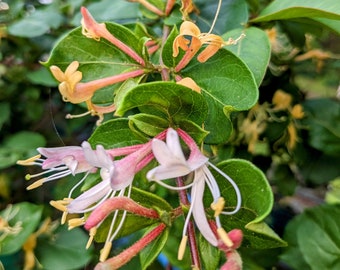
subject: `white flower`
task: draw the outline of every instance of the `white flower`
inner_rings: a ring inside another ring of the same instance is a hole
[[[217,231],[219,236],[226,245],[231,246],[232,243],[223,229],[219,218],[219,214],[234,214],[240,209],[241,203],[241,197],[240,192],[235,182],[228,176],[208,161],[208,158],[203,155],[198,148],[195,142],[188,134],[181,130],[176,131],[170,128],[167,133],[166,139],[166,143],[155,138],[152,142],[152,150],[157,160],[160,164],[147,173],[147,178],[173,190],[179,190],[191,188],[191,203],[184,227],[183,234],[184,243],[186,243],[187,235],[187,228],[191,215],[193,215],[196,225],[206,240],[214,246],[218,246],[218,241],[208,222],[203,203],[203,196],[206,184],[212,195],[214,200],[211,206],[215,213],[215,218],[217,226]],[[219,173],[227,180],[231,183],[235,190],[237,198],[237,204],[234,210],[230,212],[223,211],[224,205],[224,199],[221,197],[220,190],[214,177],[208,168],[208,164]],[[185,176],[191,173],[195,174],[192,183],[182,187],[174,187],[164,183],[162,180]],[[188,159],[186,159],[182,149],[178,134],[190,149],[190,154]],[[182,244],[179,253],[184,252],[183,247],[186,244]]]

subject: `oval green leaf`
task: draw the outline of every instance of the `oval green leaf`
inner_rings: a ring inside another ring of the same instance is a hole
[[[165,119],[171,124],[176,123],[185,119],[190,120],[198,124],[202,124],[207,114],[207,105],[202,95],[184,86],[171,82],[153,82],[149,83],[141,84],[140,85],[132,89],[122,98],[119,106],[116,111],[116,115],[122,116],[131,109],[137,108],[142,112],[147,114],[156,115]]]
[[[322,0],[324,1],[312,0],[308,1],[302,0],[292,0],[288,1],[276,0],[263,9],[257,18],[250,21],[253,22],[262,22],[274,20],[290,19],[295,18],[312,18],[312,17],[333,19],[338,21],[340,18],[340,2],[332,0]]]
[[[222,36],[226,41],[230,38],[237,39],[241,34],[245,34],[245,37],[239,41],[236,45],[227,46],[226,49],[232,52],[245,62],[253,74],[255,78],[257,85],[260,86],[265,74],[270,60],[271,54],[271,48],[269,40],[267,34],[262,30],[255,27],[251,27],[246,29],[236,29],[229,32]]]

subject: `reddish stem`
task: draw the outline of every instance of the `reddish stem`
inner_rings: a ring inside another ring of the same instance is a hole
[[[196,238],[194,225],[192,221],[190,221],[189,220],[187,234],[188,232],[188,240],[191,253],[192,264],[199,269],[201,269],[200,264],[200,260],[199,255]],[[190,204],[188,200],[186,190],[179,190],[179,193],[180,203],[184,205],[188,205]],[[184,185],[182,177],[177,177],[176,182],[178,187],[183,187]]]

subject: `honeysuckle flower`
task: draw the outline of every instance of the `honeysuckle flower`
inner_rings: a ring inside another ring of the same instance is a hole
[[[137,77],[145,74],[145,71],[141,69],[131,71],[117,75],[112,76],[99,79],[84,83],[80,82],[82,79],[82,72],[78,71],[79,65],[79,61],[73,61],[66,69],[64,73],[58,66],[52,65],[50,69],[53,75],[60,83],[58,88],[65,102],[69,102],[75,104],[86,102],[88,109],[89,113],[93,115],[98,115],[102,121],[103,114],[115,111],[115,104],[108,106],[104,106],[104,107],[93,104],[91,100],[95,92],[103,87],[127,80],[127,79]]]
[[[166,138],[166,142],[157,139],[153,139],[152,144],[152,150],[156,158],[160,165],[152,169],[147,174],[147,178],[151,181],[155,181],[161,185],[173,190],[178,190],[191,188],[191,203],[186,220],[184,225],[182,242],[179,249],[179,258],[182,258],[187,239],[187,227],[192,214],[196,224],[202,234],[211,245],[218,246],[218,239],[213,232],[207,219],[203,203],[203,195],[206,184],[209,188],[214,200],[210,207],[215,211],[215,219],[217,226],[217,231],[218,235],[227,246],[232,246],[232,243],[227,234],[222,227],[219,217],[220,213],[230,215],[235,213],[240,209],[241,203],[241,197],[240,192],[235,182],[227,175],[209,162],[208,158],[203,155],[198,148],[195,142],[188,134],[181,130],[176,131],[170,128],[167,132]],[[228,181],[229,181],[235,190],[237,198],[237,204],[234,210],[229,212],[223,211],[224,207],[224,199],[221,195],[217,182],[208,168],[210,166],[224,177]],[[174,187],[162,182],[162,180],[185,176],[194,173],[194,180],[189,184],[182,187]],[[190,149],[190,154],[188,159],[186,159],[180,143],[179,135]]]
[[[82,29],[82,34],[87,37],[98,41],[102,38],[106,39],[123,52],[129,56],[142,66],[145,66],[145,62],[143,58],[138,54],[130,47],[118,39],[108,31],[104,23],[97,23],[89,12],[85,7],[81,7],[81,12],[83,17],[81,21]]]
[[[200,29],[193,23],[189,21],[184,21],[180,27],[180,33],[175,39],[173,43],[173,57],[177,57],[179,53],[179,47],[186,52],[181,60],[175,68],[176,73],[177,72],[186,66],[203,45],[207,44],[207,47],[198,55],[197,60],[202,63],[205,62],[215,54],[218,50],[224,46],[229,45],[236,44],[240,39],[244,37],[244,34],[235,40],[231,38],[227,41],[225,41],[219,36],[214,34],[208,33],[201,33]],[[190,39],[186,38],[190,35]]]
[[[21,165],[39,165],[46,171],[33,175],[29,175],[25,178],[29,179],[48,174],[50,175],[43,178],[30,185],[28,189],[36,188],[46,182],[58,179],[71,174],[85,173],[84,177],[71,189],[67,197],[62,200],[50,201],[51,205],[63,212],[62,223],[65,223],[68,214],[83,214],[82,217],[70,219],[68,221],[69,229],[86,224],[86,219],[85,214],[93,211],[102,206],[105,207],[105,202],[113,198],[120,197],[130,197],[132,182],[136,173],[145,167],[154,157],[152,151],[152,141],[142,144],[105,150],[102,145],[97,145],[94,150],[89,143],[85,141],[80,147],[75,146],[50,148],[37,148],[40,154],[34,157],[17,163]],[[117,223],[119,210],[116,210],[113,216],[111,224],[104,247],[101,254],[100,260],[103,261],[108,257],[113,240],[119,232],[123,225],[126,215],[126,210],[123,211],[118,226],[113,230],[116,223]],[[85,180],[89,174],[97,172],[99,169],[100,181],[77,197],[72,199],[73,193]],[[96,233],[97,228],[101,225],[102,221],[98,221],[95,226],[90,229],[90,237],[87,247],[89,247]],[[155,137],[161,140],[165,138],[165,130]],[[117,156],[126,156],[118,160],[113,159]],[[46,158],[41,158],[42,154]]]

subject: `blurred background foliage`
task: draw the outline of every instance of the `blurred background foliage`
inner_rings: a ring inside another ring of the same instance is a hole
[[[340,227],[340,126],[340,60],[340,29],[330,30],[319,24],[310,24],[300,20],[283,20],[252,24],[267,32],[271,44],[272,54],[266,75],[260,86],[260,102],[249,111],[233,114],[234,132],[232,138],[216,154],[216,160],[238,157],[250,160],[264,171],[273,187],[276,203],[268,221],[274,230],[288,242],[288,248],[265,250],[242,249],[245,269],[327,269],[340,269],[340,238],[336,233]],[[24,177],[28,169],[14,165],[16,161],[35,155],[37,147],[48,146],[78,145],[89,137],[94,128],[96,119],[86,118],[71,120],[63,119],[67,113],[77,114],[82,108],[63,103],[56,88],[57,84],[48,71],[38,62],[46,61],[55,42],[68,31],[79,25],[80,18],[79,9],[81,5],[86,5],[98,21],[114,21],[120,23],[133,23],[144,13],[134,5],[126,5],[125,1],[45,0],[35,1],[13,0],[0,2],[0,184],[0,260],[6,269],[29,269],[30,258],[38,261],[36,268],[43,265],[45,269],[91,269],[91,263],[96,261],[94,251],[83,249],[88,237],[81,229],[68,231],[56,221],[59,217],[47,204],[53,198],[62,197],[66,185],[71,185],[67,179],[27,193]],[[250,19],[255,17],[271,0],[247,0]],[[149,269],[159,269],[163,255],[172,256],[171,249],[177,249],[177,244],[171,248],[171,238],[159,261],[153,264]],[[211,13],[203,1],[195,1],[205,15]],[[79,241],[68,241],[71,237]]]

